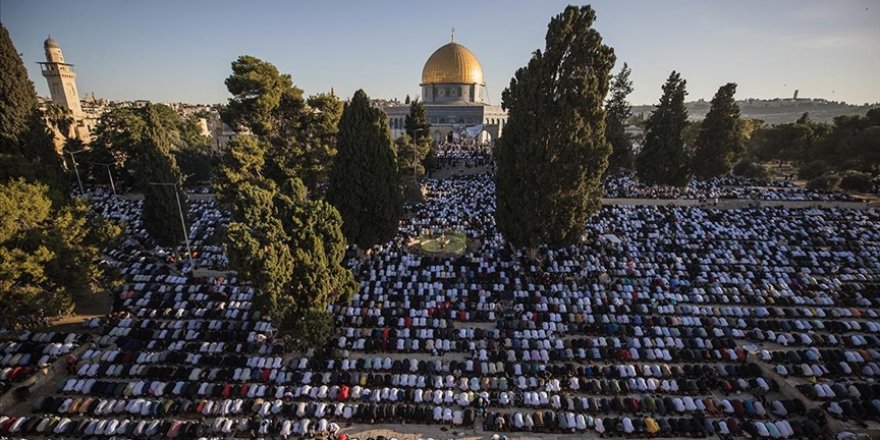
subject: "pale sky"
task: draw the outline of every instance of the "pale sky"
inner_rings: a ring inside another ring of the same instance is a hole
[[[456,41],[470,48],[482,62],[490,98],[496,105],[515,70],[528,62],[531,52],[542,47],[548,21],[570,2],[561,1],[342,1],[108,0],[0,0],[0,21],[7,27],[41,96],[49,93],[36,62],[44,60],[42,43],[49,34],[61,44],[66,60],[76,65],[79,92],[112,99],[142,99],[199,103],[225,102],[229,96],[222,81],[230,74],[230,62],[242,54],[250,54],[273,63],[309,95],[333,88],[345,98],[361,87],[373,98],[418,97],[421,68],[431,52],[449,41],[450,27],[456,27]],[[737,99],[788,97],[798,88],[802,97],[818,97],[857,104],[880,102],[880,0],[815,1],[811,0],[661,1],[592,1],[598,16],[595,26],[619,58],[615,72],[625,60],[632,67],[635,90],[629,99],[634,104],[654,104],[659,98],[661,85],[671,70],[679,70],[688,83],[688,100],[709,99],[722,83],[738,82]]]

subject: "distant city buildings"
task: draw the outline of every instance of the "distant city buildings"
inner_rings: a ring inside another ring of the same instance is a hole
[[[750,98],[737,101],[742,116],[761,120],[770,125],[794,122],[805,113],[809,113],[810,120],[831,123],[835,117],[843,115],[863,115],[876,104],[855,105],[818,98],[803,98],[795,94],[789,98],[758,99]],[[711,107],[711,102],[702,99],[685,103],[691,121],[703,120]],[[632,108],[634,116],[641,118],[647,118],[654,109],[654,105],[639,105]]]

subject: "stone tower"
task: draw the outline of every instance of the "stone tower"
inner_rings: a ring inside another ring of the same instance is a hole
[[[76,75],[73,65],[65,62],[60,45],[50,37],[44,43],[46,62],[40,63],[43,75],[47,80],[52,100],[54,104],[70,110],[74,123],[71,129],[75,137],[87,143],[91,140],[89,130],[86,124],[76,85]]]

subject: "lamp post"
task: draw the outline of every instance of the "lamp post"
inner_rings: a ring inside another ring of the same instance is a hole
[[[177,189],[177,183],[149,182],[150,185],[161,186],[171,186],[174,192],[180,218],[182,230],[185,241],[186,248],[191,267],[194,273],[195,269],[195,265],[192,258],[192,254],[188,237],[188,234],[180,200],[179,197],[179,193]]]
[[[107,170],[109,179],[114,196],[117,196],[117,193],[115,189],[115,185],[114,182],[110,168],[113,164],[109,164],[94,162],[88,162],[92,164],[104,166]]]
[[[71,157],[73,164],[73,166],[78,183],[78,185],[82,195],[85,196],[84,189],[78,171],[78,167],[75,158],[75,154],[81,153],[86,150],[82,149],[73,152],[65,150]]]

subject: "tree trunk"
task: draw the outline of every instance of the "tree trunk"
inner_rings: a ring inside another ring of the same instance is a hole
[[[537,248],[531,247],[526,249],[526,254],[530,261],[534,261],[537,260],[538,250]]]

